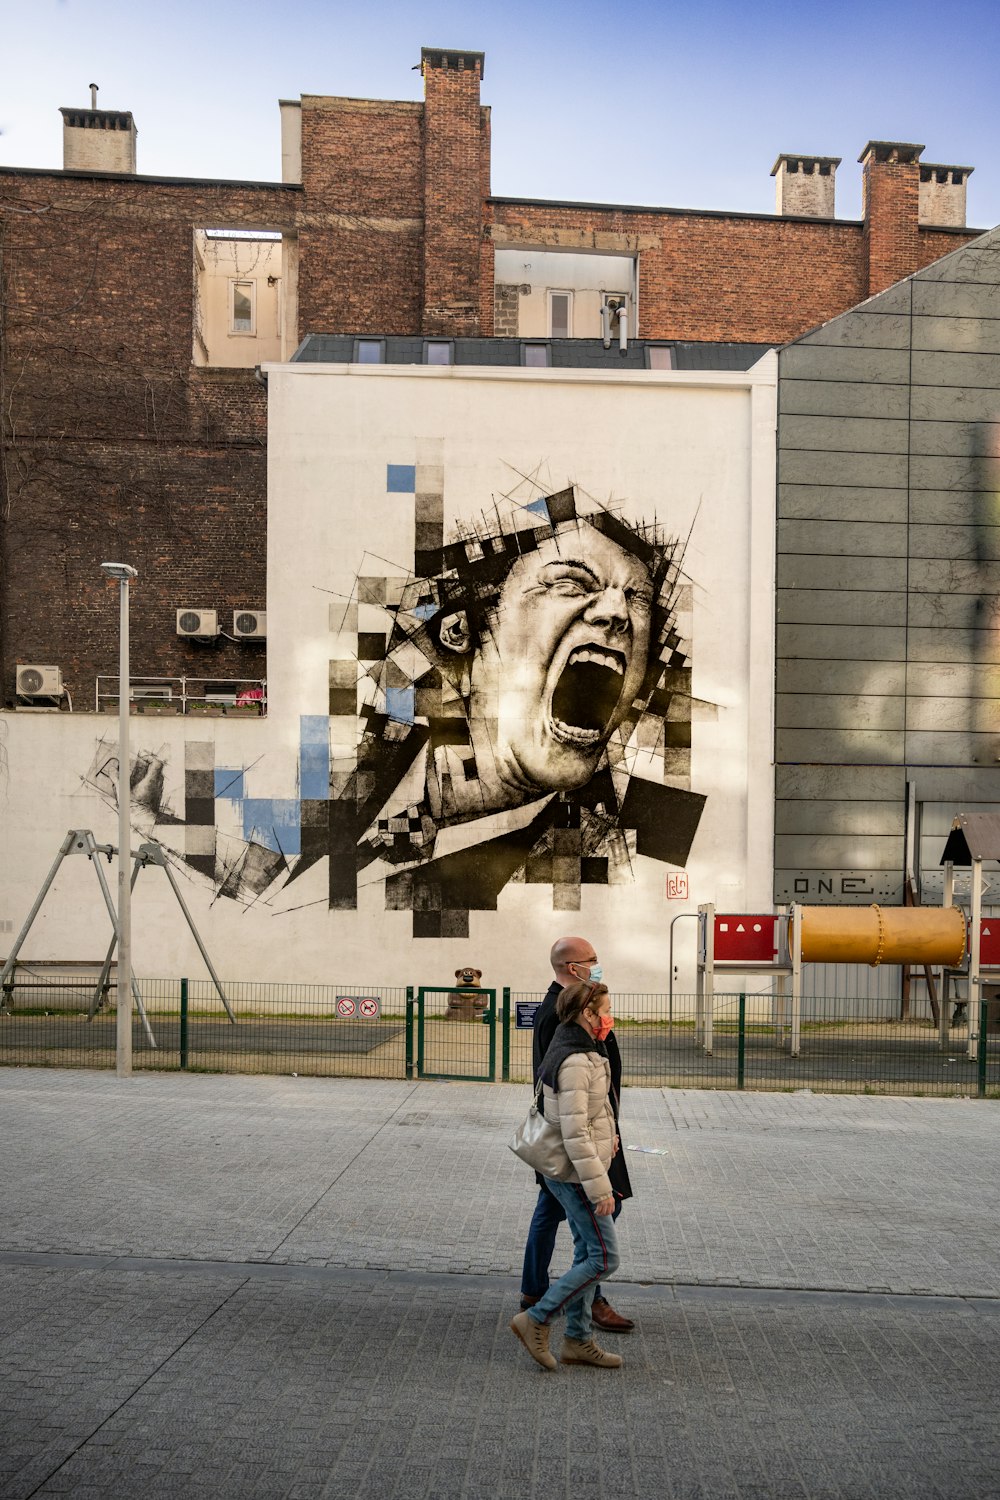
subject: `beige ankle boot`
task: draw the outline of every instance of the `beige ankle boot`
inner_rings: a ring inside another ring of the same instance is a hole
[[[563,1341],[560,1357],[562,1364],[582,1364],[611,1369],[621,1367],[623,1361],[619,1355],[606,1352],[598,1346],[592,1337],[584,1342],[567,1337]]]
[[[525,1310],[515,1316],[510,1324],[510,1328],[522,1342],[534,1360],[545,1369],[553,1370],[557,1369],[557,1361],[549,1350],[549,1327],[538,1323],[535,1319],[531,1318]]]

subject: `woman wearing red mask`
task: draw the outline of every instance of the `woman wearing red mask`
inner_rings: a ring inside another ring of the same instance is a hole
[[[542,1368],[556,1369],[557,1361],[549,1349],[550,1322],[558,1312],[566,1311],[567,1329],[560,1356],[562,1363],[618,1368],[622,1357],[602,1350],[593,1339],[591,1309],[596,1285],[613,1273],[619,1263],[615,1228],[612,1217],[615,1202],[607,1170],[619,1147],[609,1095],[611,1076],[604,1041],[614,1024],[606,985],[579,981],[564,988],[556,1001],[560,1023],[540,1067],[545,1119],[559,1126],[568,1161],[568,1180],[545,1179],[547,1188],[563,1206],[574,1240],[574,1259],[571,1268],[532,1306],[516,1315],[510,1326]]]

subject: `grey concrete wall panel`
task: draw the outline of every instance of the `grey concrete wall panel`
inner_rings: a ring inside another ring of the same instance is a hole
[[[840,452],[797,450],[780,447],[778,461],[778,477],[782,483],[857,485],[906,489],[908,482],[908,465],[905,453],[894,454],[859,452]],[[935,487],[950,488],[951,484],[943,483]]]
[[[906,757],[908,762],[917,765],[973,765],[997,767],[998,733],[942,732],[915,731],[906,735]]]
[[[966,456],[950,456],[938,457],[915,455],[909,459],[909,485],[911,489],[978,490],[988,486],[994,462],[972,452]]]
[[[996,633],[986,629],[972,630],[928,628],[910,626],[907,632],[907,659],[914,664],[923,661],[938,663],[968,663],[991,662],[995,660],[997,652]]]
[[[954,804],[956,812],[964,811],[966,803],[991,803],[993,811],[1000,796],[998,792],[999,771],[994,767],[911,767],[908,777],[914,782],[917,798],[924,802],[948,802]]]
[[[988,284],[1000,283],[1000,241],[995,230],[990,230],[968,245],[952,252],[919,273],[919,278],[922,283],[939,282],[982,282]]]
[[[778,658],[806,658],[836,661],[844,660],[890,662],[905,662],[907,657],[907,631],[899,627],[884,627],[790,624],[778,623],[776,636]],[[928,659],[961,660],[953,654]]]
[[[906,557],[907,528],[905,524],[872,522],[854,524],[819,520],[790,520],[781,523],[778,529],[778,548],[781,553],[825,554],[834,557],[843,558],[884,556],[889,557]]]
[[[804,591],[817,589],[842,591],[875,589],[883,591],[906,590],[907,566],[905,557],[852,557],[847,565],[841,557],[826,554],[782,553],[777,559],[777,583],[779,588]]]
[[[915,696],[906,702],[905,722],[907,731],[950,732],[966,733],[974,727],[981,727],[980,715],[993,719],[996,728],[1000,730],[1000,713],[995,703],[985,698],[978,703],[974,700],[954,697]]]
[[[855,310],[850,315],[836,318],[806,336],[810,347],[841,347],[883,350],[903,349],[909,347],[910,321],[909,311],[896,313]]]
[[[779,379],[791,379],[883,383],[907,385],[909,377],[909,354],[907,350],[858,350],[847,348],[820,347],[801,342],[790,346],[779,353]]]
[[[777,590],[777,619],[782,623],[904,625],[907,618],[907,595],[901,591],[891,593],[845,589],[813,590],[792,588]]]
[[[781,419],[779,425],[779,440],[783,454],[795,450],[817,450],[823,453],[840,452],[855,454],[906,454],[908,447],[908,421],[885,418],[801,415],[788,415]]]
[[[976,561],[963,558],[935,558],[915,557],[910,560],[910,590],[949,593],[994,594],[1000,591],[1000,561]]]
[[[917,279],[912,282],[912,313],[917,316],[944,316],[974,319],[983,321],[1000,320],[1000,284],[947,281],[925,281]]]
[[[965,491],[917,490],[911,492],[909,499],[909,518],[912,523],[921,524],[939,523],[965,525],[991,521],[998,511],[995,491],[981,489]]]
[[[819,690],[813,693],[780,693],[776,695],[775,726],[782,729],[847,727],[857,730],[900,730],[904,727],[905,701],[902,696],[835,694]],[[825,675],[821,668],[815,673],[817,690],[825,686]]]
[[[902,904],[903,888],[901,869],[876,871],[850,868],[821,871],[805,869],[790,869],[778,867],[775,871],[775,901],[779,903],[796,902],[822,904],[867,905],[877,902],[888,904]]]
[[[820,669],[823,690],[829,694],[902,695],[906,692],[907,670],[903,662],[860,662],[852,660],[826,661]],[[780,664],[780,679],[783,691],[788,694],[813,694],[818,690],[817,664],[811,660],[783,659]]]
[[[993,422],[1000,420],[1000,391],[990,388],[932,385],[912,386],[910,393],[909,414],[915,421],[932,420],[946,421]],[[878,388],[879,394],[885,393],[884,388]]]
[[[922,352],[914,351],[908,360],[914,386],[951,386],[996,389],[1000,384],[1000,356],[987,354]]]
[[[983,561],[1000,561],[1000,525],[977,526],[973,525],[959,526],[942,524],[912,525],[909,530],[911,557]]]
[[[903,851],[903,837],[898,831],[895,836],[860,837],[851,835],[835,836],[814,835],[777,835],[775,841],[775,861],[783,866],[796,866],[802,869],[835,869],[850,865],[862,870],[893,870],[900,867]]]
[[[981,595],[965,593],[956,594],[924,593],[913,592],[907,598],[907,623],[921,629],[933,627],[942,630],[974,630],[987,628],[997,622],[997,612],[1000,605],[994,595],[984,599]]]
[[[874,766],[868,769],[862,781],[855,769],[834,765],[808,764],[781,764],[776,767],[775,784],[778,799],[815,799],[836,800],[871,799],[902,802],[905,796],[906,773],[902,768]]]
[[[863,418],[907,418],[909,414],[908,387],[900,385],[874,385],[870,382],[788,379],[779,384],[779,415],[802,415],[841,416]]]
[[[980,422],[928,420],[914,420],[909,424],[910,450],[914,455],[926,456],[976,457],[988,465],[996,465],[996,459],[992,457],[995,440],[995,423],[991,420]]]
[[[904,804],[900,801],[811,799],[777,802],[775,813],[775,830],[777,834],[805,835],[810,834],[871,837],[901,835],[904,817]]]
[[[908,518],[907,494],[903,489],[879,489],[874,487],[783,484],[778,487],[777,515],[779,519],[819,519],[866,522],[876,513],[882,521],[906,522]]]
[[[907,664],[905,693],[911,697],[918,696],[973,698],[984,697],[988,699],[1000,697],[1000,666],[984,662],[975,664],[955,663],[922,662]]]
[[[776,730],[776,758],[783,761],[824,761],[847,765],[887,765],[904,763],[904,732],[853,730],[849,728]],[[938,763],[939,757],[928,757],[928,763]]]

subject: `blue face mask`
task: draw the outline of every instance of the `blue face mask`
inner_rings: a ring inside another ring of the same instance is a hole
[[[589,982],[594,983],[598,983],[602,982],[603,976],[603,971],[602,967],[599,963],[595,963],[589,967]],[[583,967],[582,964],[577,967]]]

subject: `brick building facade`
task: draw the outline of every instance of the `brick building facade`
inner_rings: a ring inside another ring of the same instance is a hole
[[[139,568],[132,615],[132,659],[135,675],[227,679],[264,677],[264,647],[218,637],[208,644],[176,637],[177,608],[256,609],[265,605],[266,393],[251,369],[201,368],[193,361],[193,236],[203,228],[281,235],[284,260],[284,347],[289,353],[307,333],[489,337],[515,328],[517,291],[493,282],[498,249],[619,254],[634,266],[639,336],[661,340],[783,344],[938,258],[973,237],[939,202],[963,190],[968,168],[926,168],[919,147],[874,142],[863,152],[865,219],[857,222],[832,218],[831,159],[779,158],[780,178],[815,176],[825,189],[810,210],[809,184],[795,199],[796,213],[748,214],[520,200],[490,196],[490,111],[480,103],[483,54],[423,50],[424,103],[309,97],[282,105],[285,182],[270,184],[161,179],[79,165],[59,171],[0,168],[2,494],[0,644],[3,702],[13,702],[15,662],[57,663],[77,708],[93,706],[96,674],[115,671],[118,615],[97,564],[120,556]],[[132,117],[94,110],[66,113],[67,129],[101,131]]]

